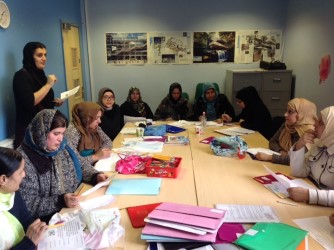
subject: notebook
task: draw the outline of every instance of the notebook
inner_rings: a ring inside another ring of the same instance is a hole
[[[144,220],[150,212],[154,210],[157,206],[161,204],[162,203],[153,203],[151,204],[147,204],[138,206],[128,207],[127,210],[131,223],[134,228],[137,228],[144,227],[146,223],[145,222]]]
[[[170,125],[166,125],[166,132],[169,133],[175,133],[173,134],[185,131],[186,129],[179,127]]]

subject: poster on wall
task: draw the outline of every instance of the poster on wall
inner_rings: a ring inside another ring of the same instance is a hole
[[[115,65],[139,65],[147,63],[147,33],[105,33],[106,45],[106,49],[107,63],[111,63]]]
[[[148,53],[149,63],[156,64],[188,64],[192,63],[192,32],[152,32],[148,34],[148,38],[149,43],[148,48]]]
[[[237,31],[236,35],[235,52],[235,63],[247,63],[258,62],[262,60],[267,62],[281,60],[282,50],[282,31],[278,30],[249,30],[247,31]]]
[[[215,63],[230,62],[234,62],[235,37],[235,31],[222,31],[218,32],[194,32],[193,39],[193,63]]]

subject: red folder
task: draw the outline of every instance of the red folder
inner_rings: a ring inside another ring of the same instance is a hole
[[[161,204],[162,203],[154,203],[152,204],[147,204],[138,206],[128,207],[127,210],[129,217],[133,227],[136,228],[144,227],[146,223],[145,224],[144,220],[150,212],[154,210],[157,206]]]

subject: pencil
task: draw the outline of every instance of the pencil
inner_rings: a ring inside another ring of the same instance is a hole
[[[299,206],[297,204],[288,202],[285,202],[277,200],[277,204],[278,203],[294,206]]]

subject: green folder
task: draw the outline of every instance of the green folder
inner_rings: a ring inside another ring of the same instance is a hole
[[[161,178],[137,178],[135,179],[116,179],[112,180],[105,194],[126,195],[158,195],[160,191],[161,182]]]
[[[304,230],[282,223],[257,223],[234,242],[234,243],[247,249],[266,250],[295,250],[305,238],[308,232]]]

